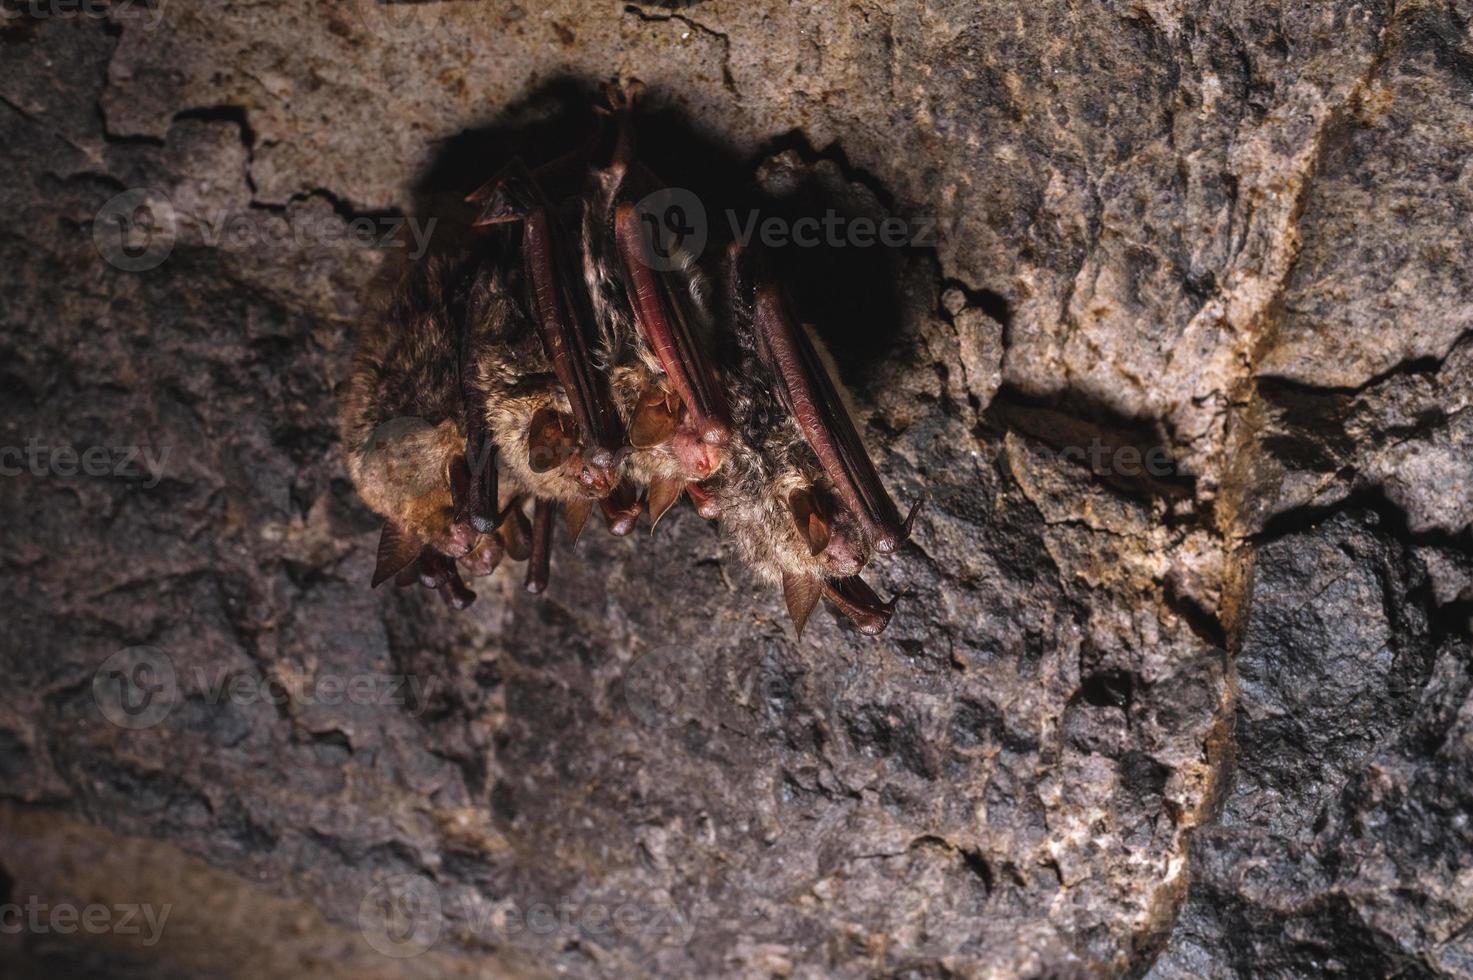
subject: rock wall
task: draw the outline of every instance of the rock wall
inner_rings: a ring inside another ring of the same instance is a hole
[[[6,686],[0,687],[0,903],[171,907],[157,943],[117,927],[67,930],[48,917],[0,934],[0,953],[32,976],[1012,976],[1465,975],[1471,971],[1469,614],[1473,604],[1473,263],[1463,232],[1473,212],[1467,156],[1473,57],[1469,2],[1258,2],[652,4],[457,2],[207,3],[97,8],[5,4],[0,129],[8,179],[0,184],[0,448]],[[577,140],[594,83],[619,71],[648,84],[647,156],[669,181],[697,191],[715,240],[750,214],[902,220],[904,247],[825,246],[782,253],[798,302],[835,351],[885,479],[900,501],[928,497],[913,543],[876,569],[902,610],[878,642],[821,615],[795,640],[776,596],[749,578],[690,509],[667,515],[656,536],[557,542],[552,589],[533,600],[503,571],[466,614],[450,615],[430,596],[368,592],[375,524],[345,480],[333,404],[367,279],[512,153],[543,156]]]

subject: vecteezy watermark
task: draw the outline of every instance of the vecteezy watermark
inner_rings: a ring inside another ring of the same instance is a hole
[[[424,680],[414,675],[365,672],[348,674],[332,672],[322,672],[309,676],[291,675],[262,677],[243,672],[233,672],[223,668],[210,672],[198,667],[193,670],[194,688],[202,692],[206,703],[213,705],[228,703],[245,706],[260,703],[269,703],[276,706],[381,706],[401,708],[416,717],[424,710],[439,681],[434,677]]]
[[[135,188],[120,193],[105,203],[94,217],[92,233],[95,248],[106,261],[124,271],[135,272],[148,271],[161,265],[173,251],[177,235],[177,218],[172,202],[162,192],[149,188]]]
[[[440,890],[430,879],[422,875],[402,874],[388,877],[376,884],[364,897],[360,904],[358,915],[359,928],[369,945],[383,955],[396,958],[407,958],[417,956],[429,950],[439,938],[444,927],[443,907]]]
[[[272,249],[301,250],[312,248],[408,248],[410,258],[417,259],[425,254],[438,219],[432,217],[422,221],[414,216],[360,216],[345,220],[339,215],[289,218],[274,211],[230,212],[222,209],[188,221],[199,231],[202,242],[206,247],[240,251]]]
[[[935,247],[937,223],[934,218],[923,217],[911,220],[890,216],[879,219],[861,215],[851,217],[828,208],[821,217],[805,216],[790,220],[779,216],[764,216],[754,208],[741,218],[735,210],[728,209],[726,213],[734,239],[745,247],[755,237],[767,248],[782,248],[790,245],[802,248],[828,247],[832,248],[881,246],[890,248]]]
[[[447,4],[441,0],[348,0],[343,6],[367,32],[387,42],[402,43],[425,39],[447,31]]]
[[[94,700],[103,716],[111,723],[121,728],[133,730],[149,728],[165,720],[178,704],[180,696],[177,674],[171,659],[162,651],[152,647],[138,646],[123,649],[109,657],[93,676],[92,691]]]
[[[16,902],[0,903],[0,934],[15,935],[26,933],[36,935],[53,934],[68,935],[80,932],[92,934],[141,935],[141,945],[151,947],[159,941],[173,906],[169,903],[158,906],[146,903],[92,904],[81,906],[69,903],[45,903],[32,894],[24,904]]]
[[[92,233],[95,248],[106,261],[123,271],[144,272],[161,266],[181,242],[228,251],[300,251],[317,248],[407,249],[411,258],[419,259],[427,250],[439,219],[388,214],[347,217],[334,213],[286,212],[268,209],[237,211],[220,209],[204,214],[182,214],[167,195],[154,188],[134,188],[116,195],[100,208],[93,220]]]
[[[98,477],[141,478],[146,488],[152,488],[160,482],[170,451],[168,446],[158,450],[145,446],[108,446],[96,445],[80,448],[67,444],[50,446],[37,437],[30,437],[23,447],[0,445],[0,476],[13,477],[28,472],[37,476],[49,475],[70,478],[78,476]]]
[[[744,214],[728,208],[724,213],[732,240],[745,247],[755,240],[767,248],[799,247],[862,248],[877,246],[895,248],[936,247],[938,222],[929,216],[917,218],[850,216],[829,208],[822,214],[791,218],[750,209]],[[647,195],[635,204],[643,241],[646,264],[659,272],[679,269],[703,252],[710,234],[709,216],[698,194],[686,188],[664,188]]]
[[[647,726],[658,727],[679,719],[694,702],[702,681],[700,660],[673,649],[661,649],[644,654],[632,662],[626,670],[622,680],[622,696],[631,714]]]
[[[484,941],[504,942],[517,934],[595,938],[613,934],[652,935],[674,944],[688,943],[694,931],[688,917],[675,907],[624,901],[616,903],[556,901],[523,904],[490,898],[480,891],[467,888],[443,888],[423,874],[397,874],[377,882],[360,903],[358,918],[360,931],[372,948],[386,956],[403,959],[420,955],[432,948],[451,924],[460,932]]]
[[[196,666],[189,675],[197,698],[210,706],[267,703],[280,707],[341,706],[345,705],[397,707],[417,717],[427,707],[440,681],[433,677],[424,680],[414,675],[367,672],[349,673],[321,672],[308,676],[290,674],[263,676],[222,667],[211,670]],[[113,724],[132,731],[162,724],[182,699],[180,675],[170,657],[155,647],[140,646],[123,649],[105,660],[92,679],[93,698],[103,716]]]
[[[1143,449],[1134,445],[1111,446],[1097,437],[1087,446],[1075,444],[1056,448],[1045,446],[1036,449],[1040,454],[1067,463],[1087,466],[1096,476],[1113,476],[1136,477],[1146,475],[1157,478],[1168,478],[1177,475],[1177,467],[1167,447],[1158,445]]]
[[[154,30],[164,17],[164,2],[151,3],[147,0],[0,0],[0,22],[25,18],[38,19],[62,19],[78,17],[113,20],[139,26],[144,30]]]

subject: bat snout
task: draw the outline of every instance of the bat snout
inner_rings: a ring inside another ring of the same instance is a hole
[[[843,578],[857,575],[866,564],[866,557],[854,538],[847,534],[841,532],[833,535],[827,545],[818,557],[829,576]]]
[[[452,522],[449,526],[445,542],[440,550],[450,558],[459,558],[468,554],[474,546],[479,534],[470,523]]]
[[[711,442],[696,439],[692,433],[680,431],[672,438],[671,447],[685,475],[695,481],[704,481],[713,475],[721,466],[724,458],[722,450]]]
[[[618,478],[610,465],[601,465],[592,461],[585,461],[580,457],[574,457],[569,463],[576,469],[578,484],[594,499],[605,499],[618,484]]]

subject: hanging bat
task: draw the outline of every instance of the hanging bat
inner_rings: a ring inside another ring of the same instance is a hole
[[[763,258],[734,247],[714,277],[701,268],[702,256],[680,251],[657,256],[637,204],[662,184],[636,157],[632,117],[638,82],[608,85],[602,131],[584,148],[535,172],[516,161],[470,197],[478,232],[407,274],[384,313],[361,335],[343,412],[349,470],[366,503],[386,518],[373,581],[419,582],[437,588],[452,606],[471,601],[458,572],[489,574],[504,556],[529,560],[527,588],[545,589],[554,513],[562,508],[575,539],[596,505],[614,533],[628,533],[646,506],[654,523],[685,495],[760,575],[780,586],[799,633],[822,595],[866,633],[883,631],[894,611],[858,575],[875,553],[891,553],[910,535],[915,508],[902,521],[858,435],[826,350],[796,319]],[[421,421],[403,434],[379,431],[405,414]]]

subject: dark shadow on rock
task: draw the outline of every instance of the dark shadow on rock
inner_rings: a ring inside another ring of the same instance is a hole
[[[780,137],[749,158],[682,112],[664,103],[658,92],[648,92],[636,117],[637,156],[665,186],[693,191],[704,209],[690,223],[704,243],[702,267],[719,275],[728,243],[741,240],[764,250],[800,318],[812,325],[833,353],[845,378],[862,383],[871,365],[893,353],[901,341],[903,316],[898,287],[902,263],[919,252],[932,254],[924,239],[925,223],[890,215],[891,197],[875,179],[853,169],[838,149],[815,150],[797,133]],[[415,215],[436,217],[444,228],[460,228],[472,215],[463,198],[517,158],[533,169],[585,146],[598,128],[594,105],[602,99],[596,83],[565,76],[550,81],[482,126],[466,130],[445,143],[414,184]],[[904,245],[886,245],[879,237],[886,218],[892,221],[890,238]],[[554,199],[577,191],[576,183],[547,189]]]

